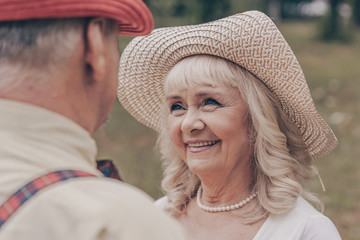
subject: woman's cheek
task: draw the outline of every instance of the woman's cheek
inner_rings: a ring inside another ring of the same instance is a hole
[[[173,116],[168,118],[168,129],[172,143],[178,153],[183,160],[186,155],[185,153],[186,151],[185,146],[183,142],[181,128],[181,121]]]

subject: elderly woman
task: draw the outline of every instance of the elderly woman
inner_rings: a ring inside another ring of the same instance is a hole
[[[321,208],[321,201],[303,188],[302,183],[312,175],[312,161],[329,153],[337,144],[336,138],[329,127],[318,114],[311,97],[303,72],[291,49],[272,21],[265,15],[256,11],[250,11],[201,25],[158,29],[148,36],[135,38],[124,51],[120,64],[118,97],[124,106],[136,119],[159,132],[158,142],[164,161],[164,178],[161,184],[166,195],[156,203],[177,219],[187,231],[190,239],[325,239],[340,239],[338,232],[330,220],[308,203],[310,201]]]

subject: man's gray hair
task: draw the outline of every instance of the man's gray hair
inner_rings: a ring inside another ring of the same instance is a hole
[[[0,60],[4,60],[15,63],[37,67],[41,67],[61,61],[65,57],[69,54],[73,47],[74,39],[78,38],[82,33],[86,19],[81,18],[77,19],[49,19],[39,20],[17,21],[0,23]]]
[[[20,71],[24,75],[50,72],[65,63],[74,51],[78,42],[83,40],[87,23],[92,19],[90,18],[71,18],[69,19],[44,19],[4,22],[0,23],[0,89],[9,87],[13,87],[17,84],[21,84],[21,80],[9,79],[9,75]],[[108,19],[109,23],[106,30],[106,34],[115,33],[115,28],[116,22]]]

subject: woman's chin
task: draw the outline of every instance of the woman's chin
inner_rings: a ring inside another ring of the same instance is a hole
[[[187,163],[191,172],[200,177],[203,176],[209,175],[209,174],[213,175],[219,172],[219,166],[216,164],[215,164],[208,159],[192,159],[187,161]]]

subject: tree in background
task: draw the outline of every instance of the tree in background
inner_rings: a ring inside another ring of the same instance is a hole
[[[340,5],[343,1],[341,0],[329,0],[329,11],[327,15],[325,17],[323,22],[321,26],[321,35],[320,37],[324,40],[346,40],[346,37],[344,32],[342,28],[341,27],[341,18],[338,10]]]
[[[173,7],[173,16],[178,17],[187,17],[188,19],[192,19],[191,23],[202,23],[207,22],[221,18],[230,15],[231,3],[234,0],[175,0]]]
[[[279,21],[282,19],[281,14],[281,2],[284,0],[264,0],[263,3],[263,9],[262,9],[267,15],[271,17],[277,21]]]
[[[201,12],[199,15],[200,17],[201,22],[207,22],[227,16],[231,7],[231,5],[230,0],[197,0],[200,6]]]
[[[280,21],[283,19],[296,18],[303,17],[301,11],[301,6],[302,4],[311,2],[314,0],[263,0],[263,11],[264,11],[270,16],[274,18],[275,20]]]
[[[348,41],[351,36],[347,29],[350,26],[347,26],[347,21],[346,17],[342,17],[339,12],[340,12],[340,6],[343,11],[346,6],[342,4],[349,2],[346,0],[328,0],[329,9],[327,15],[324,16],[321,22],[319,34],[321,39],[326,40],[331,40]],[[295,18],[299,18],[305,17],[301,10],[301,6],[304,6],[304,3],[309,3],[314,0],[263,0],[265,8],[265,12],[270,16],[274,18],[276,21],[280,21],[284,19]],[[360,0],[352,0],[352,8],[354,20],[357,25],[360,26]]]
[[[175,24],[197,24],[214,20],[244,11],[255,10],[265,11],[267,9],[264,5],[266,0],[143,0],[148,5],[154,16],[155,20],[161,19],[164,21],[164,18],[171,21],[167,22],[162,22],[157,21],[155,22],[157,27],[162,26],[160,27],[169,26]]]
[[[353,16],[355,24],[360,27],[360,0],[353,0]]]
[[[177,0],[174,5],[174,16],[179,17],[184,16],[186,14],[187,6],[185,2],[186,1],[181,0]]]
[[[163,26],[174,24],[195,24],[212,21],[229,15],[248,10],[255,9],[265,12],[276,21],[279,21],[291,18],[300,18],[304,17],[301,11],[301,7],[306,3],[312,2],[314,0],[228,0],[143,0],[149,6],[153,13],[154,17],[167,17],[173,22],[158,22],[158,25]],[[323,19],[319,33],[321,39],[328,40],[347,40],[347,35],[343,21],[338,10],[340,4],[347,1],[351,1],[352,5],[354,22],[360,27],[360,0],[333,0],[328,0],[329,6],[329,12]],[[178,20],[174,21],[175,17]],[[180,19],[187,19],[185,20],[179,20]]]

